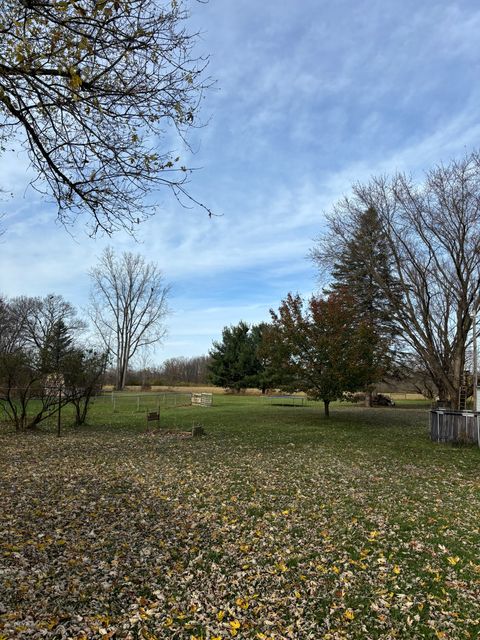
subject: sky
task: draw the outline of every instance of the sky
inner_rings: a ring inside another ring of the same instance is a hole
[[[0,202],[5,232],[0,239],[0,292],[8,296],[61,294],[82,311],[87,307],[90,284],[88,273],[107,244],[117,251],[133,251],[158,264],[171,288],[168,335],[152,357],[157,364],[169,357],[205,355],[226,326],[240,322],[256,323],[269,319],[269,308],[277,308],[289,290],[308,297],[318,289],[317,275],[308,255],[316,237],[325,231],[325,215],[356,181],[365,182],[373,175],[405,171],[421,180],[425,170],[441,162],[447,162],[480,147],[480,8],[475,1],[349,0],[211,0],[207,3],[191,1],[188,29],[199,32],[198,54],[210,55],[208,73],[217,82],[204,98],[200,114],[206,126],[195,131],[190,139],[194,154],[188,161],[197,168],[188,187],[194,197],[220,215],[210,218],[202,210],[182,208],[168,191],[157,193],[161,206],[157,215],[142,225],[135,240],[125,234],[91,239],[80,223],[68,232],[56,222],[54,208],[27,185],[31,174],[26,157],[20,150],[0,156],[0,187],[14,195]],[[183,158],[189,153],[179,146]]]

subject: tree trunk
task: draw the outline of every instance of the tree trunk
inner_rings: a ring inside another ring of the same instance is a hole
[[[88,409],[88,399],[79,399],[74,402],[75,410],[75,427],[82,426],[86,421],[86,417]]]
[[[438,401],[455,410],[459,410],[459,392],[462,381],[462,370],[458,367],[459,363],[454,363],[451,370],[448,372],[441,372],[438,376],[434,375],[432,378],[438,390]]]
[[[452,366],[451,385],[450,398],[453,408],[460,409],[459,402],[460,389],[465,383],[464,377],[465,365],[465,353],[464,348],[462,350],[458,350],[453,359]]]
[[[79,401],[78,405],[76,405],[76,421],[75,426],[77,427],[86,424],[87,414],[88,416],[88,411],[92,395],[90,393],[83,398],[84,399]]]
[[[329,418],[330,416],[329,408],[330,402],[329,400],[324,400],[324,414],[326,418]]]
[[[85,424],[87,411],[85,404],[82,408],[78,407],[77,406],[76,414],[75,427],[79,427]]]
[[[116,388],[120,391],[123,391],[125,388],[127,380],[128,366],[128,360],[126,356],[124,356],[121,363],[121,367],[119,383]]]
[[[373,394],[372,391],[366,391],[365,394],[365,407],[372,407],[372,398]]]
[[[38,414],[26,425],[26,429],[31,431],[36,430],[37,427],[41,420],[42,416],[42,414]]]
[[[22,412],[20,415],[14,414],[15,416],[14,421],[15,419],[15,429],[18,433],[19,432],[24,430],[26,426],[26,422],[27,418],[26,414]]]

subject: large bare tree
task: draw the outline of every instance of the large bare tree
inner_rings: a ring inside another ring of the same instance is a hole
[[[328,217],[329,231],[318,240],[312,254],[319,267],[324,268],[334,264],[343,247],[351,241],[363,212],[371,207],[377,212],[391,262],[395,287],[387,281],[373,261],[369,262],[359,245],[358,258],[364,260],[372,277],[390,304],[394,321],[405,342],[418,357],[437,389],[440,398],[458,407],[459,393],[466,364],[466,352],[470,337],[473,311],[478,308],[480,292],[480,155],[472,153],[461,160],[438,166],[427,172],[423,182],[418,183],[405,174],[376,177],[367,184],[354,184],[351,196],[343,198]]]
[[[159,343],[166,333],[165,318],[168,312],[167,301],[170,288],[165,282],[161,272],[156,264],[146,262],[142,255],[125,252],[118,257],[111,248],[107,248],[103,253],[97,266],[89,272],[93,282],[91,296],[90,317],[103,343],[116,360],[116,389],[124,389],[129,363],[142,348]]]
[[[188,32],[184,26],[188,15],[183,0],[3,0],[0,4],[0,150],[4,150],[7,141],[18,139],[23,143],[35,172],[34,187],[53,198],[57,205],[59,220],[65,224],[71,223],[79,214],[84,214],[92,235],[101,229],[109,234],[118,229],[131,229],[154,209],[144,206],[144,196],[160,187],[169,187],[179,199],[193,200],[186,187],[189,171],[177,152],[172,151],[172,131],[176,131],[185,143],[189,129],[198,125],[198,111],[204,89],[211,84],[204,71],[208,61],[193,52],[197,34]]]

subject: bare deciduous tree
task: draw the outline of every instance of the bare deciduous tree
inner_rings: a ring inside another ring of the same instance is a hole
[[[192,384],[208,384],[208,367],[210,360],[210,356],[197,356],[195,357],[176,357],[170,358],[164,361],[160,368],[159,375],[164,379],[165,383],[170,385],[191,383]]]
[[[0,353],[13,353],[19,349],[24,344],[25,340],[24,336],[26,328],[27,314],[28,309],[22,304],[18,304],[18,299],[14,302],[9,301],[6,297],[0,297]]]
[[[77,317],[76,309],[60,295],[50,294],[43,298],[37,297],[19,296],[10,300],[0,298],[0,351],[4,353],[10,353],[22,348],[37,350],[44,348],[48,336],[58,322],[63,322],[67,330],[77,338],[85,328],[85,323]]]
[[[142,348],[158,343],[166,333],[164,322],[168,312],[167,301],[170,288],[165,282],[158,266],[153,263],[147,263],[141,255],[125,252],[120,256],[116,256],[111,248],[107,248],[103,253],[97,266],[89,272],[93,282],[91,297],[90,316],[104,345],[116,359],[116,385],[119,390],[125,387],[129,362]]]
[[[26,343],[36,349],[43,349],[51,333],[58,324],[62,323],[67,331],[78,341],[86,326],[85,322],[77,317],[77,312],[73,305],[64,299],[61,295],[51,294],[44,297],[21,297],[13,299],[12,307],[17,313],[25,315],[23,334]]]
[[[341,248],[351,240],[353,232],[362,213],[371,206],[377,211],[390,256],[396,287],[392,288],[372,262],[367,265],[373,278],[391,305],[395,322],[404,340],[419,357],[442,399],[449,400],[454,407],[458,405],[464,370],[473,310],[478,307],[480,292],[480,156],[475,152],[460,161],[437,167],[427,172],[424,183],[419,185],[411,178],[403,174],[373,178],[368,184],[353,185],[353,195],[338,202],[329,218],[330,232],[319,239],[312,253],[314,259],[320,267],[333,264]]]
[[[49,385],[44,375],[38,366],[34,354],[23,350],[7,353],[0,352],[0,406],[10,422],[14,425],[16,431],[22,431],[26,429],[33,430],[43,421],[56,414],[60,405],[65,406],[69,401],[66,396],[60,399],[58,393],[58,385]],[[29,409],[34,405],[33,414]]]
[[[171,147],[169,126],[185,142],[188,131],[197,125],[198,108],[204,91],[211,83],[204,73],[208,62],[193,52],[197,34],[187,32],[184,25],[188,15],[182,0],[9,0],[2,0],[0,8],[0,150],[5,149],[5,141],[17,138],[24,144],[37,177],[34,182],[35,188],[55,199],[60,221],[68,225],[81,213],[86,214],[92,235],[101,229],[109,234],[118,229],[131,229],[151,212],[142,202],[145,195],[161,186],[170,188],[177,197],[196,202],[186,190],[186,181],[190,172]]]
[[[100,393],[103,385],[105,371],[108,359],[108,353],[94,350],[95,349],[76,348],[69,353],[65,361],[66,374],[65,375],[65,394],[68,401],[73,405],[75,412],[75,426],[80,426],[85,424],[92,399],[96,394]]]

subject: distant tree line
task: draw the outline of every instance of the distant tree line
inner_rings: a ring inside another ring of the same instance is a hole
[[[129,369],[126,376],[126,382],[127,386],[139,386],[143,387],[160,386],[191,385],[206,385],[210,383],[208,366],[209,368],[210,357],[203,355],[192,357],[173,357],[166,360],[161,364],[157,366],[135,367]],[[114,369],[106,371],[106,384],[114,384],[116,373]]]

